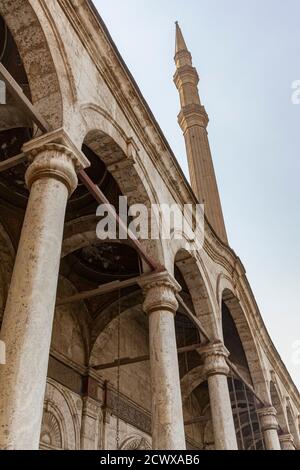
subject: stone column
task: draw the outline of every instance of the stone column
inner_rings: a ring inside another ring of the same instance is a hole
[[[294,439],[292,435],[290,434],[284,434],[279,436],[279,440],[281,447],[282,450],[295,451]]]
[[[87,396],[83,398],[83,406],[81,428],[81,450],[99,450],[101,445],[101,419],[102,415],[100,403],[90,397]]]
[[[175,294],[181,290],[180,286],[170,274],[164,273],[150,275],[140,283],[145,293],[144,311],[149,315],[149,341],[152,399],[152,436],[153,450],[182,450],[186,449],[180,383],[174,318],[178,305]]]
[[[207,377],[210,400],[210,404],[214,433],[215,450],[237,450],[237,442],[229,391],[227,377],[230,370],[226,362],[226,358],[229,354],[225,347],[220,341],[209,345],[201,349],[201,354],[204,360],[204,373]]]
[[[87,159],[76,148],[62,129],[38,138],[26,144],[23,149],[31,162],[26,173],[26,180],[30,193],[17,253],[1,331],[1,339],[6,343],[6,365],[0,367],[0,448],[5,449],[38,449],[39,444],[48,361],[56,296],[65,213],[68,197],[75,189],[77,185],[76,171],[88,165]]]
[[[271,407],[266,408],[262,408],[257,410],[258,415],[260,420],[261,428],[263,434],[265,446],[266,450],[281,450],[278,434],[278,428],[279,428],[276,416],[277,413],[275,408]]]

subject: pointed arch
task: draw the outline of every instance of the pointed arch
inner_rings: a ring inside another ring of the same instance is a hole
[[[57,446],[61,446],[60,448],[67,450],[78,450],[80,447],[80,426],[79,417],[80,409],[79,411],[69,391],[53,380],[48,378],[45,395],[44,408],[44,413],[43,426],[41,432],[41,436],[42,440],[41,444],[46,446],[52,443]]]
[[[97,106],[90,104],[84,104],[81,109],[86,125],[86,127],[77,138],[78,140],[78,145],[83,144],[93,151],[105,165],[106,168],[115,181],[123,196],[128,197],[128,205],[141,204],[147,206],[149,218],[147,226],[151,227],[151,204],[156,203],[155,197],[147,180],[149,179],[142,172],[139,157],[139,150],[138,145],[132,137],[127,136],[119,124],[104,110]],[[149,239],[140,241],[148,254],[154,258],[158,263],[165,264],[163,246],[160,240],[153,240]]]
[[[226,307],[232,320],[245,354],[247,366],[250,374],[251,380],[255,389],[263,401],[266,403],[270,403],[270,395],[259,350],[254,338],[253,333],[248,322],[246,315],[238,298],[234,293],[234,289],[231,290],[231,286],[228,280],[224,282],[220,282],[218,295],[220,299]],[[225,346],[227,341],[224,337]]]
[[[60,86],[53,59],[50,51],[48,42],[41,24],[34,9],[28,0],[2,0],[0,6],[0,14],[3,18],[12,35],[17,47],[28,78],[32,101],[43,116],[53,128],[61,127],[63,123],[63,103]]]
[[[212,340],[218,336],[217,330],[216,317],[212,299],[210,295],[209,287],[207,286],[206,275],[201,268],[195,253],[190,253],[184,249],[180,249],[176,254],[174,261],[175,267],[178,268],[188,289],[193,305],[194,310],[196,315],[201,322],[202,325]]]

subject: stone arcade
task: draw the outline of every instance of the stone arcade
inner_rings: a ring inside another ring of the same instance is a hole
[[[0,365],[0,448],[5,449],[227,449],[300,449],[299,425],[300,405],[299,395],[267,332],[241,262],[229,245],[207,135],[208,116],[198,94],[198,75],[178,24],[176,28],[175,83],[180,95],[181,109],[178,119],[184,134],[192,186],[187,182],[166,140],[98,14],[90,0],[0,0],[0,78],[7,90],[0,106],[0,309],[1,339],[6,345],[6,365]],[[101,241],[96,236],[98,202],[105,200],[116,206],[120,195],[126,196],[129,204],[205,204],[206,215],[203,250],[181,240]]]

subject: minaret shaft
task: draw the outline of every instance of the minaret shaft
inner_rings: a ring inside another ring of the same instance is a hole
[[[217,234],[223,242],[228,243],[224,220],[222,210],[215,173],[208,139],[207,128],[209,120],[204,107],[201,103],[198,90],[199,77],[197,72],[192,63],[192,57],[186,46],[180,27],[176,23],[176,50],[175,61],[177,70],[174,77],[175,84],[179,92],[181,105],[181,111],[178,117],[178,121],[183,132],[185,140],[191,184],[192,187],[200,203],[204,203],[205,212],[207,219]]]

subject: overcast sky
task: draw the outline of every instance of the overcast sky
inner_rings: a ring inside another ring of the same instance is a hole
[[[292,83],[300,78],[300,0],[145,0],[95,0],[96,5],[122,55],[158,121],[183,169],[188,177],[184,141],[177,121],[179,98],[172,80],[174,69],[174,21],[179,21],[200,76],[200,94],[210,118],[209,136],[230,244],[240,257],[246,268],[248,277],[267,327],[276,346],[296,383],[300,387],[300,355],[294,352],[300,349],[300,256],[299,249],[300,227],[300,180],[300,105],[292,104]]]

